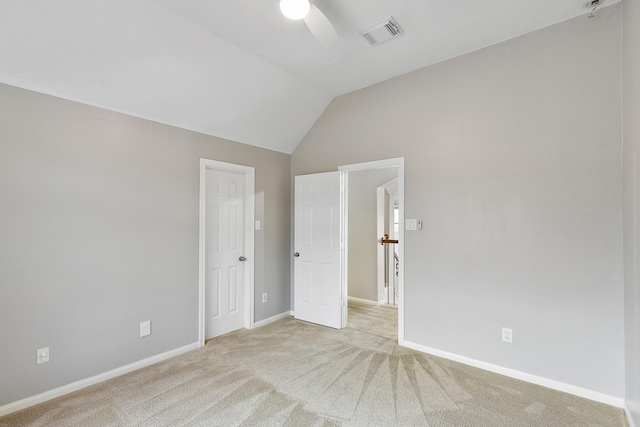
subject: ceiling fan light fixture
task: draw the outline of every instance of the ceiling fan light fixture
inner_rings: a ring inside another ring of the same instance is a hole
[[[284,16],[288,18],[293,20],[297,20],[305,18],[308,14],[310,10],[310,4],[308,0],[280,0],[280,9]]]

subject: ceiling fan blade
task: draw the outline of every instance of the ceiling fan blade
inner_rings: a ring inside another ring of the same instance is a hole
[[[311,32],[316,38],[317,40],[326,45],[333,43],[338,39],[338,35],[335,29],[329,20],[315,5],[311,4],[311,8],[308,14],[304,19],[305,22]]]

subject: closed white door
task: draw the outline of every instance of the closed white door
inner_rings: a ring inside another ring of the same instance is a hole
[[[206,265],[205,272],[205,339],[209,339],[244,327],[244,255],[244,191],[244,174],[206,169],[205,248]]]
[[[294,312],[295,318],[339,329],[343,327],[342,320],[343,309],[341,275],[340,208],[340,172],[335,172],[295,176],[295,195],[294,278]]]

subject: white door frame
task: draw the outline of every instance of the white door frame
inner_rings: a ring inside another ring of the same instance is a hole
[[[205,272],[206,268],[205,249],[205,232],[206,180],[206,170],[212,170],[242,174],[245,176],[244,214],[245,242],[245,251],[246,255],[244,283],[244,328],[252,329],[254,325],[254,268],[255,264],[254,243],[254,215],[255,193],[254,189],[255,183],[255,169],[251,167],[201,158],[200,163],[199,221],[199,307],[198,340],[200,346],[204,346],[205,338]]]
[[[383,298],[384,294],[385,282],[388,278],[384,275],[386,270],[385,265],[388,265],[388,260],[385,259],[385,248],[382,244],[377,247],[377,278],[378,282],[377,287],[377,301],[379,304],[387,302],[387,299]],[[385,213],[385,199],[386,189],[384,185],[376,187],[376,197],[377,211],[376,215],[377,235],[378,238],[382,238],[384,234],[384,230],[387,225],[384,220],[386,218]]]
[[[398,345],[404,345],[404,309],[405,305],[404,278],[405,277],[404,270],[405,261],[404,250],[405,245],[404,218],[404,157],[362,163],[342,166],[338,167],[341,177],[341,183],[343,187],[342,195],[341,224],[341,239],[345,246],[341,252],[342,276],[342,296],[345,303],[348,299],[348,209],[348,176],[349,172],[396,167],[398,168],[398,190],[399,212],[399,225],[400,223],[398,238],[399,273],[398,288],[399,296],[397,305],[398,309]],[[343,306],[343,327],[347,327],[348,308],[346,302]]]

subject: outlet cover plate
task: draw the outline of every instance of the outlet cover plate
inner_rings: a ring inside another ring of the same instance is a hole
[[[44,347],[46,348],[37,349],[36,356],[36,363],[39,364],[49,362],[49,347]]]
[[[140,322],[140,337],[144,337],[150,335],[151,335],[151,323],[150,321]]]
[[[262,296],[262,303],[267,303],[268,297],[267,293],[263,293]]]
[[[512,343],[512,329],[508,328],[502,328],[502,341],[508,343]]]

